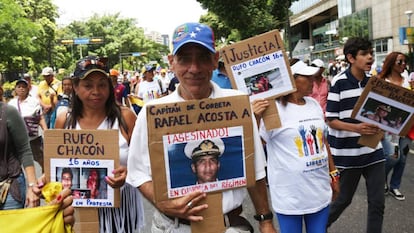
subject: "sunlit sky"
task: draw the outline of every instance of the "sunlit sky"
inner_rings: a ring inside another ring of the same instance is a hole
[[[86,20],[95,13],[100,15],[120,13],[120,17],[125,18],[137,18],[138,26],[150,31],[156,31],[165,34],[171,35],[176,26],[186,22],[198,22],[200,16],[206,13],[206,11],[202,9],[199,3],[195,0],[114,0],[52,0],[53,3],[58,6],[58,11],[61,17],[57,19],[58,25],[66,25],[75,20]]]

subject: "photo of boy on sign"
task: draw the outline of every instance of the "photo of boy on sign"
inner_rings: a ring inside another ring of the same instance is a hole
[[[72,189],[79,188],[79,168],[61,167],[57,167],[56,170],[56,181],[61,182],[64,189],[65,188]]]
[[[211,138],[199,140],[189,141],[185,143],[170,144],[168,147],[168,163],[166,167],[167,171],[167,184],[171,188],[170,193],[177,193],[169,197],[180,196],[189,190],[200,189],[202,184],[210,184],[207,186],[203,186],[203,190],[208,192],[244,186],[246,181],[245,166],[243,157],[242,136],[233,136],[222,138]]]

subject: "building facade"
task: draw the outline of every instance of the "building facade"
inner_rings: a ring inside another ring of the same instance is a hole
[[[364,1],[352,0],[300,0],[293,2],[290,9],[293,13],[289,20],[290,28],[288,37],[290,38],[289,45],[289,51],[292,57],[300,58],[305,61],[312,60],[316,58],[320,58],[327,63],[333,60],[339,59],[343,59],[343,53],[342,48],[347,39],[354,36],[362,36],[370,39],[373,43],[375,50],[375,55],[376,63],[373,67],[382,65],[382,62],[387,54],[393,51],[399,51],[407,54],[409,50],[407,43],[403,39],[405,33],[405,27],[409,26],[409,10],[414,11],[414,0],[368,0]]]

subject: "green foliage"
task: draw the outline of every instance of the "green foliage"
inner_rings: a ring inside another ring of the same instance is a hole
[[[196,0],[201,3],[202,7],[207,8],[209,12],[217,16],[217,18],[211,17],[203,17],[202,21],[212,26],[213,29],[219,31],[220,38],[224,37],[230,40],[228,36],[232,34],[233,39],[244,39],[275,29],[282,28],[287,20],[287,10],[290,5],[291,0],[257,0],[253,1],[249,0],[229,0],[225,1],[217,0]],[[220,33],[227,32],[227,36]],[[221,25],[226,25],[223,27],[219,26]]]
[[[121,69],[120,59],[120,55],[126,53],[144,52],[148,55],[137,57],[122,57],[122,69],[134,70],[140,68],[144,64],[154,60],[162,64],[161,56],[169,53],[168,47],[154,42],[145,38],[143,29],[136,27],[137,23],[135,19],[129,18],[121,18],[119,13],[100,16],[96,14],[86,21],[76,21],[63,28],[58,30],[58,34],[61,39],[86,38],[92,38],[96,37],[103,38],[104,44],[74,45],[59,46],[65,50],[73,56],[63,56],[61,62],[61,66],[74,70],[66,64],[73,63],[82,56],[93,55],[108,57],[109,61],[109,66]],[[166,66],[166,64],[161,65]]]
[[[56,7],[51,2],[51,0],[40,0],[36,1],[30,0],[0,0],[0,47],[2,48],[0,52],[0,71],[19,72],[34,70],[39,70],[44,65],[48,64],[48,58],[51,57],[51,48],[53,44],[55,27],[55,19],[57,15]]]
[[[137,27],[136,20],[129,18],[122,18],[119,13],[101,16],[96,14],[86,21],[75,21],[64,27],[58,28],[55,20],[58,16],[57,7],[49,0],[0,0],[0,49],[0,72],[13,72],[18,73],[29,72],[36,77],[44,66],[67,69],[62,75],[67,75],[72,71],[76,60],[86,55],[108,56],[111,67],[121,68],[131,70],[139,69],[145,64],[154,61],[164,67],[163,59],[169,52],[169,48],[146,38],[142,29]],[[216,0],[197,0],[204,8],[208,9],[208,14],[201,17],[200,21],[210,25],[215,32],[218,47],[260,34],[273,29],[282,28],[285,24],[291,0],[230,0],[226,1]],[[104,43],[100,44],[76,45],[60,44],[61,39],[88,38],[97,38],[103,38]],[[146,56],[120,58],[122,53],[145,52]]]
[[[0,7],[0,47],[3,49],[0,49],[0,59],[5,67],[14,67],[13,61],[16,56],[27,56],[36,49],[31,45],[31,39],[33,35],[36,35],[38,29],[37,25],[30,20],[26,18],[26,15],[22,8],[13,0],[1,0]]]

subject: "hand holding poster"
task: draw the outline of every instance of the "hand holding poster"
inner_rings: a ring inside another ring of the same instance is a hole
[[[119,189],[114,189],[105,182],[105,177],[112,174],[112,171],[119,166],[119,155],[118,134],[118,130],[45,130],[45,174],[52,181],[57,181],[61,182],[64,188],[71,188],[74,201],[72,206],[79,207],[119,207]]]
[[[408,132],[414,121],[414,92],[381,79],[377,78],[371,78],[357,102],[351,117],[361,121],[378,125],[382,129],[391,133],[405,136]],[[374,141],[368,144],[372,145],[376,145]]]

